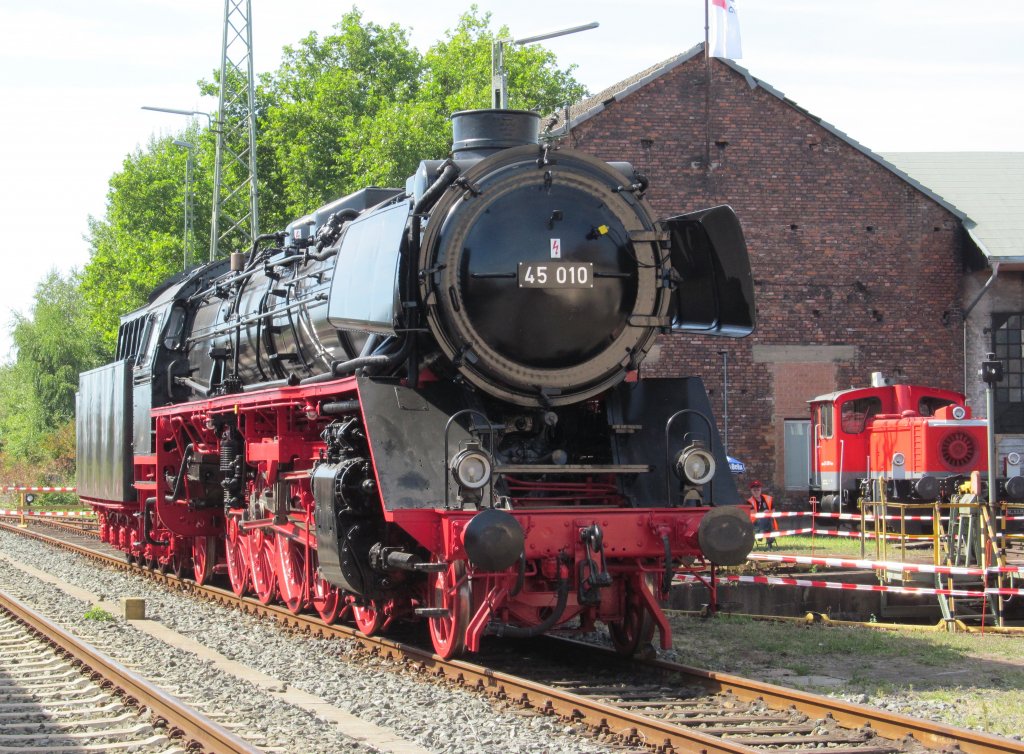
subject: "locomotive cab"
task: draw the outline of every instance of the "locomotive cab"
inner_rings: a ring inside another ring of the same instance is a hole
[[[962,393],[913,385],[891,385],[876,377],[873,387],[842,391],[818,397],[810,402],[812,431],[811,464],[812,474],[810,494],[820,500],[823,513],[858,513],[861,501],[904,503],[925,503],[949,499],[974,470],[986,471],[987,422],[973,419]]]

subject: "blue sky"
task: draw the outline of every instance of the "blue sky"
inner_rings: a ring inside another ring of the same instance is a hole
[[[142,104],[211,111],[217,102],[199,98],[196,83],[219,65],[223,3],[213,0],[0,0],[0,104],[0,223],[10,238],[4,256],[10,268],[0,279],[0,319],[7,326],[14,311],[28,312],[36,284],[50,269],[69,270],[88,261],[87,219],[104,213],[107,183],[126,155],[155,134],[172,134],[186,125],[184,117],[141,111]],[[807,109],[875,151],[1024,151],[1024,3],[985,5],[952,0],[737,0],[744,55],[739,63]],[[594,0],[558,3],[520,0],[477,4],[493,14],[494,26],[506,25],[519,38],[597,20],[598,29],[546,42],[564,65],[577,64],[576,76],[594,92],[703,41],[704,0]],[[322,0],[252,0],[256,69],[275,69],[283,45],[296,42],[309,32],[327,33],[350,5]],[[451,0],[374,0],[361,4],[366,20],[409,27],[412,42],[423,50],[452,27],[470,3]],[[8,326],[0,327],[0,359],[9,354]]]

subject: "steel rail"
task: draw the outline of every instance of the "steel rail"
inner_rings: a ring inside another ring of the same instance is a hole
[[[232,592],[144,569],[139,569],[164,583],[274,620],[297,631],[354,641],[370,652],[461,685],[473,687],[509,701],[574,720],[663,750],[698,751],[702,754],[751,754],[751,747],[666,721],[644,716],[610,704],[462,660],[445,661],[433,653],[383,637],[366,637],[355,629],[341,625],[327,625],[315,617],[294,614],[282,606],[264,605],[253,599],[236,597]],[[881,737],[897,740],[910,736],[927,748],[946,749],[957,745],[964,754],[1024,754],[1024,742],[950,726],[749,679],[664,661],[634,659],[632,663],[654,669],[687,684],[699,685],[712,691],[730,692],[743,701],[759,699],[774,709],[794,708],[812,717],[832,717],[842,728],[855,729],[868,725]],[[124,560],[44,535],[1,524],[3,528],[124,567],[131,567]],[[622,657],[611,650],[569,638],[549,637],[605,661],[622,661]]]
[[[131,702],[146,709],[169,727],[172,737],[183,737],[190,748],[197,747],[214,754],[259,754],[260,750],[147,681],[105,654],[68,633],[41,615],[4,592],[0,591],[0,606],[37,634],[123,692]]]
[[[967,754],[1024,754],[1024,742],[960,728],[933,721],[916,719],[906,715],[848,702],[732,675],[699,669],[659,660],[645,660],[643,664],[668,672],[684,674],[686,680],[700,682],[710,689],[732,693],[742,700],[760,699],[773,708],[792,707],[812,717],[832,716],[841,727],[854,728],[869,724],[875,732],[884,737],[898,740],[909,735],[929,748],[942,749],[957,747]],[[579,644],[576,640],[565,639]]]

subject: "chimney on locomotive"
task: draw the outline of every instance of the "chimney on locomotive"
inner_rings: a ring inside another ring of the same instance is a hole
[[[428,160],[421,162],[416,173],[407,179],[406,192],[415,198],[417,212],[426,211],[435,202],[439,195],[460,173],[492,154],[509,148],[539,144],[540,115],[531,111],[499,109],[481,109],[454,112],[451,117],[453,128],[453,144],[449,160]],[[446,179],[438,180],[447,169]],[[438,187],[426,193],[436,183]]]
[[[457,160],[481,159],[497,151],[520,146],[539,144],[539,127],[540,117],[538,113],[529,111],[500,109],[463,110],[452,114],[453,136],[452,157]]]

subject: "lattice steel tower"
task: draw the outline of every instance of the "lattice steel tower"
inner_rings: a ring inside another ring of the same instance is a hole
[[[232,250],[246,251],[259,234],[256,153],[255,105],[251,21],[251,0],[225,0],[216,150],[210,244],[210,261],[215,260],[222,248],[226,254]]]

